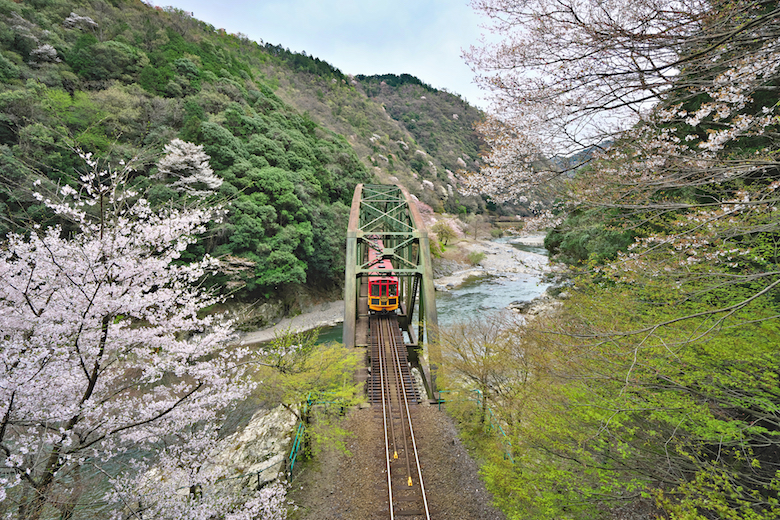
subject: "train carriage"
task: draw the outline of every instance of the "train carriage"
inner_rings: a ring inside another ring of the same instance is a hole
[[[381,253],[384,249],[383,241],[377,237],[370,240],[374,246],[368,248],[368,258],[371,271],[368,278],[368,299],[370,312],[381,313],[394,312],[399,306],[398,278],[393,275],[393,267],[391,261],[383,258]]]

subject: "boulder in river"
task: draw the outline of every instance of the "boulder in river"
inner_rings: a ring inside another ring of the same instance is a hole
[[[546,294],[529,301],[515,301],[509,304],[507,308],[515,313],[523,315],[527,317],[534,316],[550,313],[562,305],[561,301]]]

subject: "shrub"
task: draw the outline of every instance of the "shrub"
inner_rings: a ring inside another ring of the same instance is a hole
[[[430,240],[429,243],[430,254],[435,258],[441,258],[443,253],[441,244],[436,240]]]
[[[457,236],[455,232],[450,225],[443,221],[437,221],[432,227],[431,229],[436,235],[439,241],[443,243],[444,245],[448,245],[449,240],[453,239]]]
[[[551,254],[556,255],[560,261],[571,264],[581,264],[591,260],[600,264],[615,258],[619,251],[625,251],[633,242],[637,232],[630,229],[623,229],[614,223],[620,216],[617,212],[611,211],[606,212],[591,210],[571,213],[564,222],[549,232],[545,240],[545,246]]]
[[[9,60],[0,53],[0,80],[7,81],[13,79],[19,78],[20,74],[20,69]]]
[[[199,70],[196,64],[191,60],[187,58],[180,58],[174,61],[174,66],[178,72],[189,79],[196,79],[199,75]]]
[[[477,265],[486,258],[485,253],[481,252],[474,251],[470,251],[467,256],[469,263],[473,265]]]
[[[136,74],[149,65],[149,60],[144,54],[132,47],[117,41],[98,42],[94,35],[86,34],[80,37],[66,58],[67,62],[77,74],[89,80],[119,79],[126,74]]]

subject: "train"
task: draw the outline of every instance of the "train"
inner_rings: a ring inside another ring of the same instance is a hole
[[[382,258],[384,247],[381,237],[373,236],[368,239],[373,244],[368,247],[368,264],[372,270],[368,277],[368,299],[370,312],[383,314],[394,312],[399,308],[399,282],[398,277],[392,275],[393,267],[390,260]]]

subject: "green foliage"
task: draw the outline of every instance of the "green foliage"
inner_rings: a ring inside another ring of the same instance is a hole
[[[562,224],[549,232],[545,238],[545,247],[560,261],[571,264],[584,264],[588,262],[593,262],[600,264],[615,259],[619,251],[625,251],[628,246],[634,242],[637,232],[623,227],[626,222],[621,219],[621,214],[615,211],[610,212],[598,209],[596,210],[582,210],[571,213]]]
[[[371,178],[345,139],[329,132],[283,103],[266,84],[253,79],[261,74],[257,67],[271,58],[281,63],[289,59],[321,67],[323,62],[269,50],[245,39],[226,35],[178,10],[153,10],[147,6],[118,0],[117,5],[105,5],[99,10],[81,9],[79,15],[93,18],[101,31],[68,28],[61,23],[72,9],[43,3],[37,13],[10,3],[5,7],[26,17],[31,33],[42,35],[48,30],[65,62],[51,67],[60,70],[56,84],[50,87],[32,79],[25,85],[13,83],[17,77],[32,77],[39,72],[25,64],[26,40],[0,30],[0,76],[5,82],[0,90],[0,135],[5,144],[2,167],[21,174],[4,176],[0,210],[9,222],[27,222],[36,213],[34,200],[28,195],[34,169],[53,183],[49,188],[70,183],[84,166],[73,151],[77,148],[122,160],[139,157],[135,183],[154,204],[181,204],[187,202],[163,180],[152,176],[163,145],[178,137],[204,146],[215,174],[224,179],[219,196],[224,198],[228,213],[224,222],[213,225],[213,232],[186,252],[190,261],[207,252],[227,258],[227,265],[240,266],[212,279],[223,290],[240,290],[243,297],[266,296],[289,285],[308,283],[331,288],[343,279],[343,243],[349,202],[355,184]]]
[[[111,40],[104,42],[99,42],[92,34],[84,33],[79,38],[66,56],[66,61],[78,75],[88,80],[120,79],[125,75],[135,75],[147,66],[149,61],[145,54],[137,49],[118,41]]]
[[[281,333],[276,333],[273,340],[264,345],[261,349],[264,364],[273,368],[285,375],[297,374],[306,370],[309,359],[316,347],[316,343],[320,330],[316,328],[307,331],[299,332],[285,331]]]
[[[348,198],[349,188],[339,186],[365,178],[366,171],[356,162],[342,160],[349,155],[338,141],[323,139],[313,132],[311,120],[278,111],[262,115],[246,105],[231,104],[224,112],[225,126],[209,122],[201,123],[196,140],[203,144],[215,167],[221,169],[225,180],[222,191],[235,197],[224,242],[215,249],[217,253],[238,256],[246,256],[256,262],[253,278],[241,277],[247,290],[279,289],[282,285],[299,283],[332,284],[342,277],[344,257],[342,253],[347,210],[338,200]],[[347,166],[336,179],[330,170],[336,166]]]
[[[485,259],[485,253],[481,252],[474,251],[470,251],[467,255],[468,262],[472,265],[477,265]]]
[[[13,63],[0,53],[0,80],[9,81],[20,77],[20,69]]]
[[[305,51],[301,53],[292,52],[280,45],[276,45],[265,43],[265,50],[270,54],[278,58],[295,71],[309,73],[324,77],[332,77],[338,80],[344,79],[344,76],[339,69],[320,59],[307,55]]]
[[[12,231],[19,231],[35,224],[46,225],[54,222],[51,214],[45,207],[34,199],[31,192],[32,184],[35,178],[33,172],[17,159],[10,148],[5,145],[0,145],[0,176],[4,181],[0,186],[0,233],[5,234]]]
[[[343,232],[347,227],[349,216],[349,207],[339,200],[331,204],[313,206],[311,210],[312,234],[312,246],[311,253],[307,257],[309,269],[312,276],[308,279],[314,284],[321,285],[334,285],[343,278],[345,259],[345,238]]]
[[[453,176],[463,163],[468,168],[476,168],[475,160],[479,155],[479,137],[474,133],[473,123],[482,114],[456,95],[436,90],[429,92],[412,80],[396,88],[362,76],[352,80],[340,81],[334,78],[330,81],[308,74],[300,73],[286,78],[280,87],[288,99],[317,122],[336,132],[350,136],[349,143],[364,162],[371,164],[386,182],[398,182],[404,184],[418,198],[438,211],[453,210],[459,197],[476,210],[483,211],[485,206],[480,197],[463,197],[456,192],[450,193],[446,184],[454,185]],[[411,122],[407,112],[417,114],[425,120],[425,131],[433,135],[430,142],[418,142],[416,134],[410,135]],[[433,183],[433,190],[422,188],[421,180],[428,180]],[[270,69],[269,74],[272,78],[280,72],[276,69]]]
[[[138,80],[140,85],[146,90],[154,94],[162,94],[166,92],[166,88],[173,76],[172,71],[166,67],[158,67],[154,65],[148,65],[140,71]]]
[[[349,433],[339,426],[336,419],[342,411],[363,400],[361,385],[355,382],[352,376],[361,361],[357,351],[345,349],[340,343],[318,344],[317,339],[320,329],[300,332],[285,331],[277,334],[273,340],[259,348],[257,378],[263,381],[262,396],[258,396],[258,400],[282,403],[289,408],[299,410],[302,414],[301,419],[306,425],[306,456],[316,455],[325,449],[336,449],[348,453],[344,442]]]
[[[430,253],[433,258],[441,258],[444,249],[441,243],[438,241],[431,240],[429,243],[429,249]]]
[[[481,330],[452,341],[446,356],[471,375],[451,380],[485,387],[494,393],[492,405],[512,440],[514,464],[504,459],[495,445],[497,437],[484,429],[477,413],[461,407],[452,410],[486,461],[482,471],[497,502],[510,518],[586,518],[609,517],[608,508],[650,500],[671,519],[721,518],[767,520],[778,514],[778,480],[775,454],[780,447],[780,376],[777,347],[780,329],[775,318],[780,308],[774,297],[766,294],[740,309],[713,313],[711,298],[720,304],[746,300],[755,291],[748,287],[724,287],[705,297],[706,277],[693,276],[684,289],[693,296],[682,300],[677,282],[662,277],[646,276],[635,283],[602,284],[583,278],[562,312],[512,333],[506,347]],[[467,349],[471,340],[470,357],[454,355]],[[506,384],[511,391],[503,391],[499,383]],[[514,366],[518,367],[513,375],[506,374]],[[470,358],[469,365],[457,361]]]
[[[465,157],[468,163],[479,157],[480,150],[484,145],[482,139],[474,130],[474,124],[483,118],[479,110],[469,105],[459,96],[434,89],[416,78],[407,74],[399,76],[389,74],[370,76],[355,76],[362,88],[368,96],[380,101],[387,107],[389,115],[394,119],[401,122],[426,152],[432,154],[440,160],[443,167],[454,172],[465,168],[457,161]],[[421,173],[428,167],[427,158],[413,155],[411,165],[416,172]],[[441,181],[450,182],[445,174]],[[452,212],[456,209],[453,202]],[[474,168],[473,164],[466,167]]]
[[[360,385],[354,382],[352,375],[360,362],[358,352],[347,350],[339,343],[318,344],[317,340],[320,330],[314,329],[309,331],[299,332],[285,331],[277,334],[273,340],[259,348],[258,364],[262,367],[258,371],[258,377],[264,382],[263,389],[264,397],[273,396],[273,401],[295,406],[306,400],[308,396],[326,396],[322,400],[340,401],[346,407],[361,399]]]
[[[177,72],[185,76],[189,79],[196,79],[199,75],[199,69],[196,64],[187,58],[180,58],[174,61],[174,66]]]

